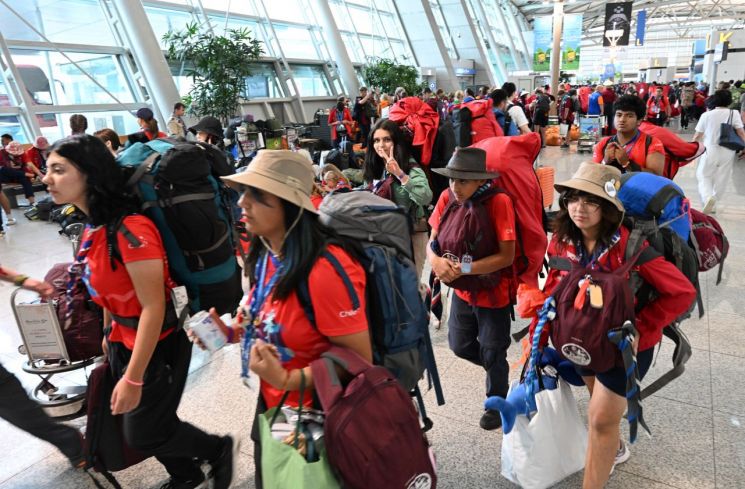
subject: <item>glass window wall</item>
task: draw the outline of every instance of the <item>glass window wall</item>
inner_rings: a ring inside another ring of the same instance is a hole
[[[299,95],[307,97],[316,96],[330,96],[332,93],[328,79],[322,66],[318,65],[303,65],[293,64],[291,67],[294,79],[299,91]]]

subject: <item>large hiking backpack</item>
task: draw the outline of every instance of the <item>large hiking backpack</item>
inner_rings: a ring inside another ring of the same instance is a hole
[[[417,384],[425,369],[434,386],[439,406],[444,402],[429,332],[429,315],[419,290],[419,282],[414,263],[409,219],[405,211],[388,200],[366,191],[337,192],[326,195],[319,209],[321,222],[335,230],[341,237],[360,243],[364,251],[355,257],[366,271],[366,312],[370,329],[375,364],[388,368],[407,391],[418,390]],[[346,273],[339,262],[326,251],[322,257],[328,260],[345,283],[353,303],[360,303]],[[311,323],[315,327],[315,316],[307,283],[299,285],[298,296]],[[426,413],[421,412],[427,424]]]
[[[325,445],[329,462],[343,481],[343,486],[350,489],[383,488],[413,489],[418,488],[435,488],[437,479],[433,460],[425,434],[420,430],[416,412],[407,394],[390,372],[379,366],[373,366],[351,350],[333,346],[319,358],[311,363],[315,390],[325,413],[324,428]],[[337,366],[352,375],[352,379],[344,386],[335,371]]]
[[[663,172],[663,176],[672,180],[676,175],[680,168],[694,161],[702,155],[706,150],[702,142],[685,141],[672,131],[664,127],[656,125],[646,121],[643,121],[638,129],[648,135],[658,138],[663,143],[665,160]]]
[[[695,251],[698,262],[698,271],[706,271],[718,266],[717,285],[721,282],[724,261],[728,255],[729,247],[728,240],[716,219],[709,215],[706,215],[694,209],[690,209],[692,221],[692,227],[689,242]]]
[[[541,188],[533,167],[534,162],[540,152],[541,144],[540,136],[536,132],[524,135],[509,137],[497,137],[489,138],[473,145],[486,151],[487,155],[486,167],[488,171],[496,171],[500,173],[494,184],[512,197],[516,216],[518,242],[515,257],[515,271],[518,281],[538,288],[538,276],[542,267],[548,242],[543,223],[543,202]]]
[[[71,361],[79,361],[102,355],[103,325],[103,310],[92,301],[85,285],[80,281],[76,282],[73,289],[71,306],[72,310],[69,323],[66,324],[67,315],[66,300],[68,283],[70,279],[69,270],[71,263],[58,263],[53,266],[44,277],[44,281],[53,286],[53,292],[46,300],[51,302],[55,309],[61,329],[67,352]]]
[[[670,227],[686,242],[690,233],[690,204],[683,191],[679,186],[667,178],[647,172],[631,172],[621,176],[621,186],[618,192],[618,197],[623,203],[627,216],[655,221],[659,227]]]
[[[500,136],[505,135],[501,127],[497,121],[493,111],[493,104],[490,98],[485,100],[475,100],[457,105],[453,109],[452,116],[456,139],[456,145],[460,147],[466,147],[491,137]]]
[[[141,211],[156,224],[165,245],[172,278],[179,284],[187,288],[192,313],[215,307],[220,314],[234,311],[243,295],[240,279],[240,271],[235,256],[236,241],[230,196],[226,188],[217,178],[216,168],[220,162],[212,163],[217,158],[211,145],[158,139],[144,144],[135,143],[118,156],[117,161],[129,177],[126,186],[137,195],[142,204]]]

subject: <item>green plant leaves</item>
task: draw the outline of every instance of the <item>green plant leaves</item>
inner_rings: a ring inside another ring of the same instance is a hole
[[[264,52],[261,41],[255,39],[248,28],[228,30],[225,36],[218,36],[200,31],[198,23],[188,23],[182,31],[169,31],[162,37],[167,46],[167,59],[188,63],[189,67],[186,71],[186,75],[192,78],[193,86],[188,95],[191,102],[188,106],[188,112],[198,117],[210,115],[220,118],[225,123],[238,112],[239,97],[245,90],[246,78],[251,75],[251,63],[259,58]]]
[[[409,95],[416,95],[422,91],[426,84],[417,82],[418,74],[417,68],[412,66],[398,64],[393,60],[384,58],[368,57],[366,64],[362,69],[362,75],[365,82],[370,88],[379,88],[382,92],[393,94],[396,88],[400,86],[404,88]]]

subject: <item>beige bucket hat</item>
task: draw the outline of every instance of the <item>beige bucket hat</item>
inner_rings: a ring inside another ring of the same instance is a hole
[[[269,193],[296,205],[310,212],[318,214],[311,201],[310,197],[314,184],[314,172],[310,161],[300,154],[287,150],[260,150],[245,171],[221,178],[225,183],[236,190],[240,190],[240,186],[251,186]]]
[[[555,189],[560,193],[565,192],[570,189],[577,190],[602,198],[614,204],[620,212],[625,212],[624,206],[617,196],[621,183],[621,171],[615,167],[601,164],[583,162],[570,180],[554,184]]]

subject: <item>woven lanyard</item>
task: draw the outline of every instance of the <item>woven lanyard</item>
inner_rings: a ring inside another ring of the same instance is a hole
[[[64,328],[67,329],[70,325],[72,320],[74,293],[79,281],[82,276],[82,270],[85,265],[85,261],[93,243],[93,238],[91,230],[94,228],[87,224],[83,234],[87,238],[82,241],[75,260],[68,269],[69,278],[67,283],[65,299],[65,320]]]
[[[630,158],[632,152],[641,134],[638,128],[635,134],[628,142],[623,145],[627,155]],[[614,136],[614,142],[618,142],[617,136]]]
[[[283,264],[267,252],[258,262],[255,276],[257,280],[249,304],[249,319],[241,346],[242,367],[241,376],[246,384],[249,376],[250,351],[254,341],[258,338],[277,347],[280,354],[280,361],[287,361],[294,356],[291,350],[281,345],[280,336],[280,327],[271,317],[262,322],[261,311],[267,299],[271,294],[283,272]],[[273,276],[266,283],[267,266],[270,258],[275,268]]]

